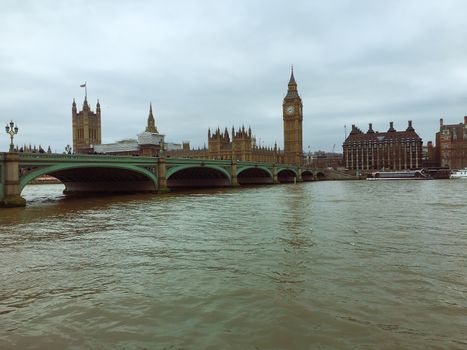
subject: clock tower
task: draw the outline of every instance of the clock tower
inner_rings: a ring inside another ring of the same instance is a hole
[[[302,108],[302,102],[297,89],[297,84],[295,80],[292,66],[291,76],[288,85],[288,91],[283,101],[284,143],[284,159],[285,163],[300,166],[302,162],[303,155],[302,134],[302,123],[303,119]]]

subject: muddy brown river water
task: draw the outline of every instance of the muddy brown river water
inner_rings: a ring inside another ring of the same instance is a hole
[[[207,190],[161,195],[144,195],[67,199],[61,195],[62,185],[28,185],[23,194],[28,201],[26,209],[0,209],[0,349],[386,349],[467,349],[467,180],[377,182],[361,181],[321,182],[233,189]]]

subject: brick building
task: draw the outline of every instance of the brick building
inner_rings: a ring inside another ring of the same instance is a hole
[[[390,126],[387,132],[382,132],[374,131],[370,122],[368,132],[365,133],[353,124],[350,133],[343,144],[343,160],[345,167],[351,170],[356,170],[364,172],[383,169],[392,170],[413,169],[420,168],[422,163],[422,140],[415,131],[412,125],[412,121],[409,121],[407,129],[403,131],[396,131],[393,126],[393,122],[390,122]]]
[[[438,133],[436,133],[436,139],[435,158],[440,167],[447,167],[451,169],[462,169],[467,167],[467,116],[465,115],[463,123],[447,125],[444,124],[443,119],[440,119],[440,129]]]

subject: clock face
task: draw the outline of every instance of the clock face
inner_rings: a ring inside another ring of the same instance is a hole
[[[292,106],[288,106],[286,110],[287,114],[290,115],[294,113],[294,107]]]

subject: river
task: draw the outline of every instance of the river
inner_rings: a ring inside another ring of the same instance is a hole
[[[0,349],[9,349],[376,349],[467,349],[467,180],[440,180],[436,181],[351,181],[319,182],[233,189],[213,189],[163,195],[135,195],[68,199],[61,195],[62,185],[30,185],[22,192],[28,203],[26,208],[0,209]]]

